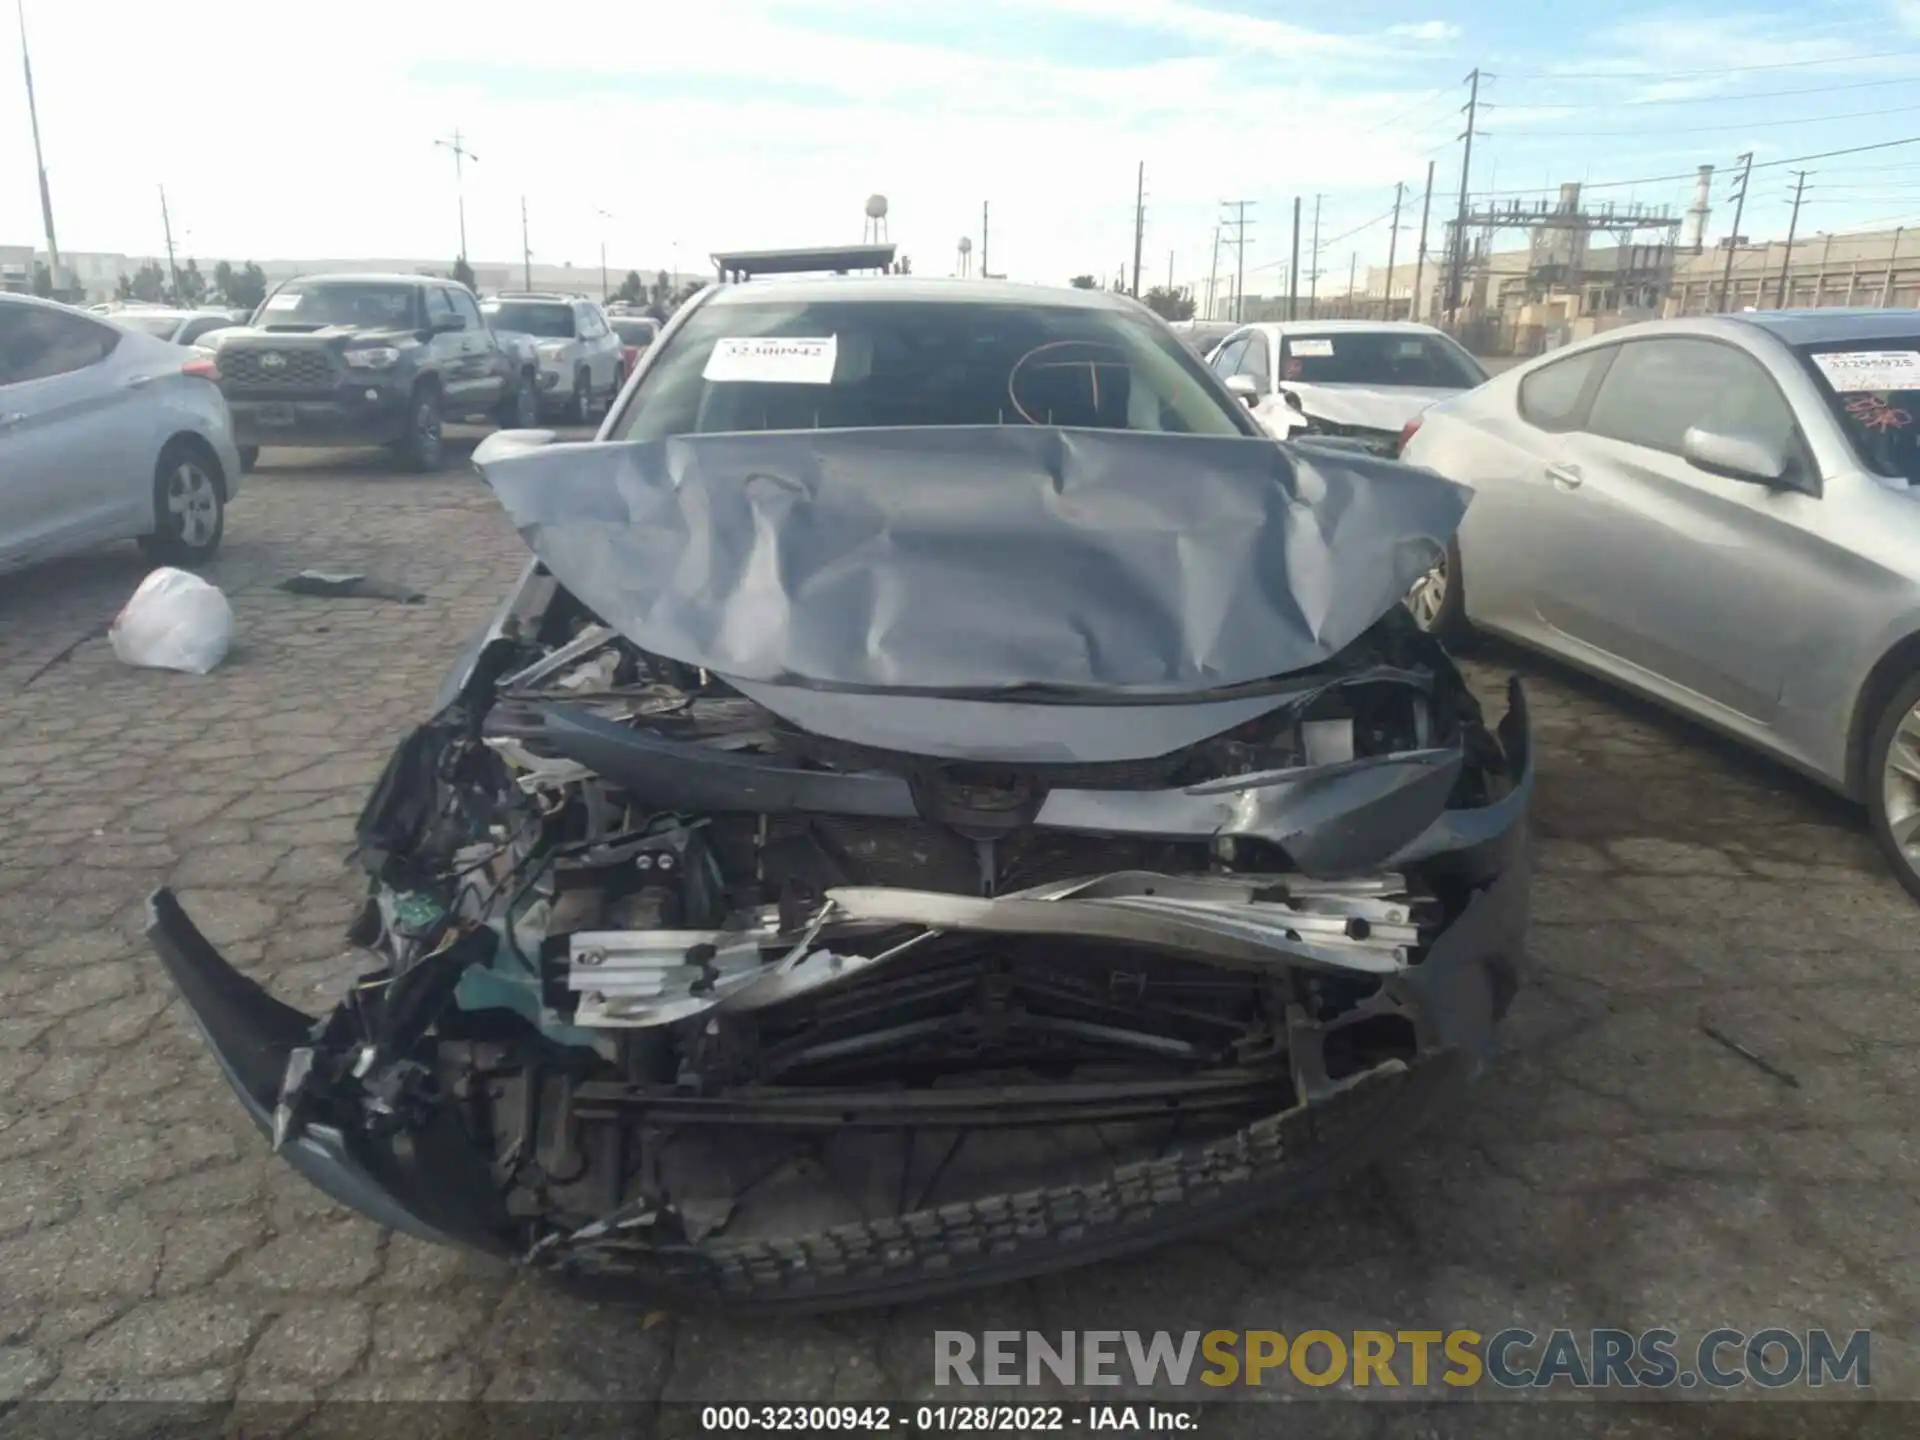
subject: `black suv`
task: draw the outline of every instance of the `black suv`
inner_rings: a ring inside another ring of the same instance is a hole
[[[215,355],[218,382],[230,406],[243,463],[250,469],[261,446],[325,447],[361,444],[385,444],[416,471],[436,471],[442,462],[442,425],[447,420],[474,420],[524,428],[537,424],[537,402],[530,365],[517,360],[515,342],[490,330],[471,292],[457,283],[424,276],[350,274],[307,276],[287,282],[267,297],[245,328],[216,333],[204,341]]]

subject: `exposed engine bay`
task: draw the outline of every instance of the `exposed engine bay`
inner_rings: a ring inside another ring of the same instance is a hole
[[[1496,733],[1451,661],[1397,603],[1326,657],[1275,678],[1124,700],[1020,690],[998,699],[748,681],[648,649],[536,562],[373,790],[356,830],[370,895],[352,935],[366,962],[334,1013],[314,1022],[226,968],[165,891],[156,897],[151,936],[239,1093],[281,1153],[329,1193],[413,1234],[486,1247],[593,1286],[815,1308],[928,1293],[1086,1263],[1286,1200],[1398,1143],[1432,1104],[1482,1067],[1519,977],[1526,919],[1524,817],[1533,779],[1524,701],[1516,682]]]

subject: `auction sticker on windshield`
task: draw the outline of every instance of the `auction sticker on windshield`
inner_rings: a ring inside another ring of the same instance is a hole
[[[1308,358],[1324,358],[1331,357],[1335,354],[1333,342],[1328,339],[1294,339],[1288,342],[1288,351],[1292,356]]]
[[[274,295],[266,301],[265,308],[269,310],[279,310],[296,308],[302,298],[299,292],[282,292]]]
[[[1877,392],[1920,389],[1920,351],[1863,351],[1816,353],[1810,357],[1833,389],[1840,393]]]
[[[777,383],[822,385],[831,384],[837,359],[837,336],[811,338],[783,337],[721,338],[715,345],[703,370],[703,378],[711,382]]]

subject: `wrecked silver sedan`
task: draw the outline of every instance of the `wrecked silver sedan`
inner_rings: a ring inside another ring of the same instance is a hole
[[[1522,968],[1531,738],[1518,684],[1497,729],[1399,599],[1442,551],[1467,504],[1464,490],[1390,460],[1274,444],[1162,324],[1103,295],[893,279],[725,286],[677,315],[595,444],[506,433],[475,457],[535,558],[448,680],[435,713],[401,743],[357,823],[370,897],[352,935],[365,965],[329,1016],[283,1005],[225,963],[166,891],[152,899],[151,939],[242,1102],[282,1156],[327,1193],[397,1230],[513,1257],[603,1292],[804,1308],[881,1302],[1031,1275],[1130,1252],[1300,1196],[1392,1147],[1485,1063]]]

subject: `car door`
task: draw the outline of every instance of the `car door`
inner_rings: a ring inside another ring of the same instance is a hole
[[[457,413],[480,408],[475,393],[480,382],[476,370],[480,358],[473,350],[475,337],[467,332],[464,320],[455,309],[450,291],[446,287],[429,285],[423,296],[432,352],[449,408]]]
[[[464,345],[463,352],[470,366],[471,402],[476,408],[491,410],[503,400],[512,370],[482,317],[472,296],[462,289],[449,288],[446,292],[456,315],[463,321],[465,328],[460,332]]]
[[[1580,428],[1565,435],[1564,453],[1552,475],[1561,522],[1554,526],[1540,602],[1541,618],[1589,653],[1632,678],[1652,677],[1750,721],[1768,724],[1776,710],[1789,655],[1807,622],[1806,598],[1783,578],[1819,570],[1818,494],[1707,473],[1681,457],[1682,437],[1690,427],[1760,438],[1797,454],[1803,482],[1812,475],[1812,458],[1789,403],[1759,360],[1735,344],[1701,336],[1674,336],[1623,342],[1599,384]]]
[[[611,389],[615,382],[619,360],[617,345],[606,344],[611,332],[601,319],[596,307],[588,302],[577,302],[574,307],[576,329],[589,371],[591,388],[597,392]]]
[[[73,312],[48,306],[0,304],[0,554],[15,561],[133,534],[151,513],[158,446],[146,387],[158,376],[152,365],[118,363],[123,341],[131,352],[133,337]]]

